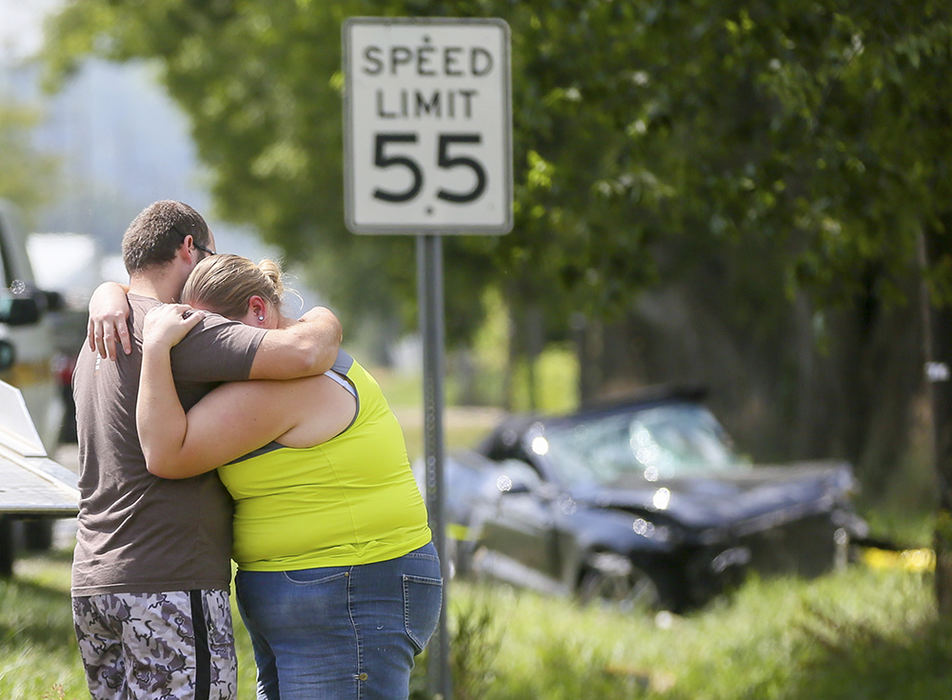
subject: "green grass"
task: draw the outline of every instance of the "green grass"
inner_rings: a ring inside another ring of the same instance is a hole
[[[0,697],[13,699],[44,698],[80,698],[88,696],[79,658],[71,619],[69,589],[69,556],[60,554],[47,557],[20,558],[16,563],[15,577],[8,581],[0,580]]]
[[[952,644],[934,623],[927,580],[904,572],[874,572],[859,566],[810,582],[799,580],[750,581],[734,595],[690,616],[651,618],[577,605],[502,588],[486,589],[457,584],[453,589],[462,605],[475,595],[496,612],[502,643],[494,665],[495,682],[484,698],[544,698],[548,700],[584,698],[776,698],[926,698],[945,696],[952,678],[945,655]]]
[[[455,581],[450,586],[450,625],[464,628],[455,642],[456,698],[576,700],[580,698],[751,699],[802,699],[929,698],[946,696],[952,680],[952,628],[935,623],[930,576],[895,570],[875,571],[856,564],[847,570],[811,581],[788,579],[749,582],[735,593],[690,616],[648,617],[517,591],[508,587]],[[72,628],[68,592],[68,554],[25,556],[17,561],[15,578],[0,583],[0,697],[18,699],[87,697]],[[254,666],[246,634],[236,613],[241,698],[253,698]]]

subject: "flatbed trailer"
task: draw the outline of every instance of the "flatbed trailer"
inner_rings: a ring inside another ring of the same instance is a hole
[[[15,520],[57,519],[75,517],[78,512],[79,493],[76,474],[49,457],[39,437],[19,390],[0,380],[0,576],[12,575],[15,552],[14,524]]]

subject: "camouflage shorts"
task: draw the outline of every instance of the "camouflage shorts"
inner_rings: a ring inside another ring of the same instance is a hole
[[[91,695],[96,699],[143,698],[167,700],[229,700],[237,696],[237,666],[228,591],[222,590],[196,590],[160,593],[118,593],[76,597],[72,599],[74,625]]]

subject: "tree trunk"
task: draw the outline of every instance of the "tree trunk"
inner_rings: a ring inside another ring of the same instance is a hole
[[[863,463],[862,458],[867,441],[875,394],[873,383],[877,373],[872,368],[872,350],[875,340],[875,330],[882,317],[881,304],[875,290],[875,274],[867,269],[863,274],[864,282],[861,290],[855,297],[849,307],[839,314],[838,333],[835,358],[839,379],[839,415],[836,417],[843,453],[854,465],[862,482],[866,485],[868,465]]]
[[[949,488],[952,483],[952,382],[949,375],[952,370],[952,307],[945,299],[937,303],[933,300],[930,304],[929,321],[924,335],[927,343],[926,354],[929,369],[928,373],[932,411],[935,465],[938,490],[938,509],[934,539],[934,546],[936,558],[935,589],[938,611],[940,619],[952,619],[952,493]],[[925,235],[925,258],[931,265],[949,254],[949,242],[941,230],[930,229]],[[945,217],[945,231],[952,236],[952,217]]]
[[[579,314],[573,320],[573,326],[576,354],[579,367],[579,380],[578,393],[580,405],[587,405],[595,399],[601,387],[603,377],[600,369],[602,360],[602,324],[595,320],[586,318]]]
[[[526,365],[526,373],[528,408],[531,413],[540,410],[539,393],[537,371],[538,360],[544,348],[545,343],[543,318],[541,310],[538,305],[529,303],[523,310],[524,324],[524,330],[523,334]]]
[[[510,302],[507,310],[508,320],[508,334],[507,359],[504,374],[503,386],[504,394],[503,400],[505,411],[512,412],[515,408],[515,382],[519,357],[518,325],[515,316],[516,311]],[[513,298],[510,292],[508,299]]]

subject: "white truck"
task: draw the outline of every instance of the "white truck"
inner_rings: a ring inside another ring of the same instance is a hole
[[[56,349],[52,316],[62,305],[61,294],[40,290],[36,284],[26,246],[26,236],[11,205],[0,200],[0,380],[16,388],[22,397],[29,420],[35,428],[45,456],[51,454],[56,445],[63,418],[64,405],[51,366]],[[0,498],[0,574],[9,573],[15,544],[21,544],[31,548],[46,548],[51,542],[53,512],[39,507],[31,510],[27,502],[18,502],[15,507],[7,505]],[[0,466],[27,457],[32,458],[38,455],[23,455],[18,442],[4,426],[0,424]],[[0,396],[0,417],[12,410],[12,400],[8,394]],[[3,483],[0,487],[0,496],[10,492]],[[63,517],[63,512],[56,512],[56,517]]]

